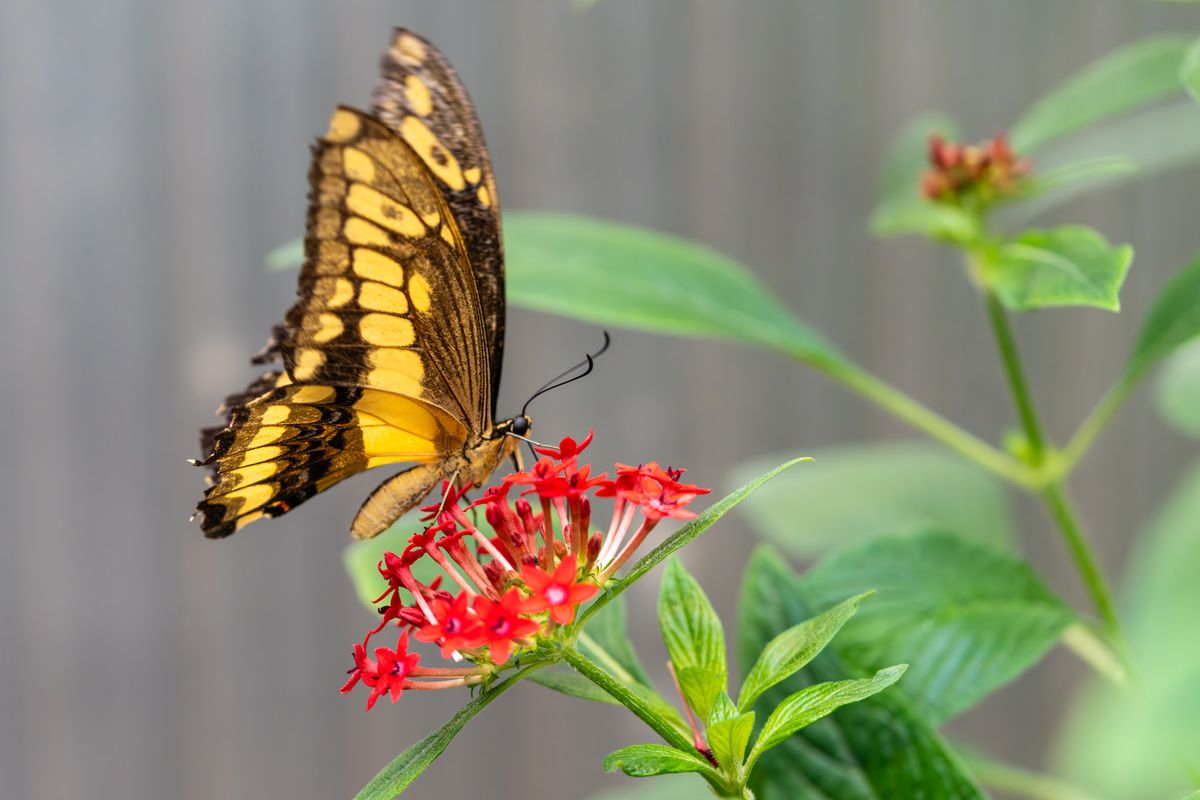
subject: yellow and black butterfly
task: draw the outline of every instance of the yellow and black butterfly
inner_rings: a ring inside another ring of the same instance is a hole
[[[493,419],[503,352],[505,308],[500,216],[493,172],[473,105],[454,71],[439,50],[411,32],[397,28],[382,61],[383,75],[373,97],[373,114],[339,106],[313,150],[304,263],[299,279],[298,299],[254,363],[278,365],[224,404],[227,425],[202,432],[203,461],[214,470],[213,482],[197,508],[207,537],[225,537],[258,518],[278,516],[348,476],[385,463],[416,462],[414,466],[384,481],[363,504],[350,529],[355,538],[376,536],[444,481],[483,483],[506,456],[515,456],[517,440],[531,425],[524,415],[500,423]]]

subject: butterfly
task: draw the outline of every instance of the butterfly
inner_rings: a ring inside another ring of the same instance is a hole
[[[518,461],[516,446],[532,425],[525,414],[498,423],[494,418],[504,343],[505,305],[500,215],[493,171],[474,107],[448,60],[425,39],[397,28],[382,61],[382,74],[369,113],[342,106],[334,111],[327,131],[313,147],[304,262],[299,278],[298,299],[253,362],[273,368],[222,405],[226,425],[201,431],[204,458],[197,463],[214,471],[197,511],[206,537],[221,538],[262,517],[277,517],[347,477],[375,466],[405,462],[416,464],[386,480],[366,499],[350,527],[357,539],[376,536],[446,480],[460,486],[483,483],[507,456]]]

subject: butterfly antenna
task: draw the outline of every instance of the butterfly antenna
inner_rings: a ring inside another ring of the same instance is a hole
[[[560,373],[551,379],[534,393],[525,403],[521,412],[521,416],[525,416],[527,410],[532,401],[543,394],[583,378],[590,374],[594,368],[594,360],[608,350],[611,343],[611,338],[608,332],[603,331],[604,343],[595,353],[587,354],[584,361],[578,363]],[[565,380],[561,380],[572,373],[586,366],[583,372]]]

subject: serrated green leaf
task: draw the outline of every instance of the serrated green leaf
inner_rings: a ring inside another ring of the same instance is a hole
[[[648,777],[665,774],[693,772],[708,776],[715,780],[720,780],[719,776],[708,763],[698,756],[665,745],[653,744],[644,744],[622,748],[608,755],[604,761],[604,769],[609,772],[619,770],[632,777]]]
[[[1126,371],[1132,380],[1178,347],[1200,335],[1200,257],[1172,277],[1160,293],[1143,323]]]
[[[752,764],[766,751],[777,746],[802,729],[825,717],[842,706],[863,700],[884,690],[899,680],[907,669],[907,665],[900,664],[879,671],[871,678],[846,680],[820,683],[809,686],[784,699],[772,712],[765,723],[747,763]]]
[[[881,798],[935,797],[941,800],[985,800],[983,795],[953,753],[895,689],[843,707],[829,717],[806,728],[763,756],[751,776],[751,786],[760,798],[784,797],[793,800],[874,800]],[[803,596],[797,581],[783,560],[766,546],[756,549],[747,567],[740,608],[738,659],[747,669],[769,640],[780,632],[814,615],[818,608]],[[792,692],[814,683],[858,677],[843,661],[837,638],[799,673],[768,691],[756,706],[761,716]]]
[[[855,613],[863,599],[872,593],[864,592],[841,602],[819,615],[796,625],[779,634],[768,643],[759,655],[744,682],[739,693],[738,708],[746,711],[768,689],[789,677],[803,667],[821,651]]]
[[[1196,609],[1200,607],[1200,582],[1196,578],[1200,549],[1197,521],[1200,517],[1200,462],[1192,464],[1152,522],[1133,539],[1135,546],[1122,595],[1122,621],[1138,676],[1137,691],[1124,691],[1096,679],[1078,695],[1065,720],[1056,761],[1061,773],[1109,800],[1131,800],[1179,796],[1192,789],[1200,778],[1200,638],[1194,636]]]
[[[533,212],[509,212],[505,217],[508,299],[516,305],[593,322],[664,333],[732,339],[776,349],[802,359],[841,360],[832,347],[788,310],[742,266],[713,250],[676,237],[610,221],[567,215]]]
[[[1002,546],[1012,544],[1011,522],[1003,486],[988,472],[946,449],[922,442],[898,441],[872,444],[843,446],[816,451],[812,468],[788,472],[765,486],[743,505],[756,531],[793,554],[809,556],[884,534],[936,529],[953,530],[966,537]],[[729,479],[738,484],[777,462],[777,456],[769,456],[738,466]]]
[[[452,740],[474,716],[504,692],[529,674],[541,668],[544,664],[528,665],[487,690],[482,691],[455,714],[448,723],[399,755],[382,770],[355,796],[355,800],[391,800],[402,792],[435,760],[441,755]]]
[[[753,729],[756,715],[752,711],[710,724],[706,731],[706,740],[719,764],[726,770],[742,764]]]
[[[1011,129],[1012,146],[1019,153],[1033,152],[1049,142],[1104,120],[1179,92],[1179,69],[1188,45],[1186,37],[1168,35],[1139,40],[1114,50],[1069,77],[1029,108]]]
[[[635,680],[649,688],[652,684],[639,659],[627,632],[625,603],[623,597],[617,596],[588,620],[585,632]],[[587,648],[587,643],[583,641],[583,646]]]
[[[800,581],[807,598],[823,606],[872,587],[877,593],[848,621],[836,640],[840,653],[867,670],[901,662],[913,665],[898,689],[928,718],[937,724],[972,706],[1034,664],[1050,649],[1075,617],[1069,607],[1047,589],[1024,561],[1009,554],[946,533],[932,532],[902,537],[884,537],[834,553],[818,563]]]
[[[706,719],[719,693],[725,689],[726,669],[724,633],[719,619],[699,585],[677,559],[670,559],[663,575],[658,602],[658,614],[662,638],[687,701],[702,719]]]
[[[619,705],[618,701],[593,683],[574,671],[559,668],[552,668],[535,673],[529,677],[530,681],[544,687],[563,694],[581,699],[613,705]]]
[[[1119,292],[1132,261],[1133,251],[1129,245],[1113,247],[1095,230],[1082,226],[1064,226],[1055,229],[1026,231],[989,253],[983,265],[983,278],[1007,308],[1014,311],[1025,311],[1050,307],[1089,306],[1119,311]]]
[[[1166,359],[1157,384],[1155,393],[1156,405],[1161,417],[1177,431],[1194,438],[1200,438],[1200,342],[1192,342],[1181,347]]]
[[[966,244],[974,241],[981,235],[977,218],[956,207],[924,200],[914,196],[893,199],[880,204],[871,215],[870,229],[873,234],[880,237],[889,237],[909,235],[920,235],[940,241]]]
[[[921,114],[905,124],[895,138],[885,162],[880,189],[881,202],[902,198],[917,198],[920,175],[928,166],[928,141],[930,136],[935,133],[950,141],[961,140],[961,132],[956,121],[947,114],[935,111]]]

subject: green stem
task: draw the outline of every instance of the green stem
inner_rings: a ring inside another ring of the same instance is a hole
[[[1032,399],[1020,360],[1015,340],[1004,307],[993,292],[986,290],[986,303],[989,317],[1006,375],[1028,443],[1032,464],[1041,465],[1045,452],[1045,438],[1033,404]]]
[[[582,675],[619,702],[645,723],[670,745],[686,752],[696,753],[691,741],[680,733],[667,719],[659,714],[646,702],[609,673],[572,647],[564,647],[562,651],[562,659]]]
[[[1061,483],[1055,482],[1042,489],[1041,495],[1061,532],[1087,590],[1109,633],[1114,639],[1117,646],[1121,648],[1120,626],[1110,592],[1089,544],[1064,493]]]
[[[1082,457],[1088,450],[1131,394],[1136,386],[1139,373],[1129,372],[1105,394],[1088,415],[1062,451],[1059,461],[1060,474],[1064,476],[1069,475]]]
[[[1040,482],[1037,472],[956,425],[912,398],[848,361],[799,359],[845,385],[885,410],[1008,481],[1027,488],[1035,488]]]

